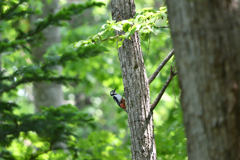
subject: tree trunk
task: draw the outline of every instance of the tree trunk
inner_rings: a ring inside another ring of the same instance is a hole
[[[188,153],[189,160],[240,160],[240,66],[240,0],[202,0],[200,1],[196,0],[192,1],[186,0],[167,0],[168,9],[168,13],[171,31],[179,75],[180,84],[182,91],[182,95],[181,99],[184,115],[184,121],[186,129]]]
[[[126,103],[128,116],[128,121],[130,129],[132,158],[134,160],[156,160],[156,150],[153,129],[153,121],[152,114],[153,114],[150,110],[150,106],[149,89],[148,80],[145,69],[138,33],[135,33],[131,38],[131,40],[124,40],[122,47],[118,48],[118,53],[121,66],[123,82],[124,84],[124,91],[126,99]],[[133,0],[111,0],[112,16],[113,20],[119,21],[128,19],[134,17],[135,13],[135,4]],[[121,34],[120,32],[116,34]]]
[[[53,83],[34,83],[33,88],[34,99],[35,109],[36,112],[40,110],[39,107],[42,106],[55,106],[55,107],[59,106],[63,104],[63,97],[62,88],[61,84]],[[58,28],[53,26],[49,27],[43,31],[43,35],[44,35],[46,39],[44,42],[41,47],[34,48],[32,49],[33,53],[33,57],[38,61],[43,61],[43,56],[46,52],[49,47],[54,44],[60,42],[60,33]],[[52,0],[50,4],[45,0],[43,0],[43,8],[42,10],[43,14],[39,16],[32,16],[31,19],[32,22],[37,19],[46,17],[49,13],[56,13],[58,9],[58,0]],[[61,67],[57,66],[52,69],[59,71],[59,75],[61,71]]]

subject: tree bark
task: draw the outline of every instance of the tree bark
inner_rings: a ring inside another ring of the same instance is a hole
[[[240,1],[238,0],[200,0],[192,0],[194,1],[184,0],[180,1],[176,0],[167,0],[170,25],[179,76],[180,85],[182,90],[182,95],[181,99],[184,115],[184,122],[186,130],[188,153],[189,160],[240,160],[240,66]]]
[[[42,82],[44,83],[34,83],[33,88],[35,110],[37,113],[40,109],[38,108],[41,106],[55,106],[55,107],[59,106],[63,104],[63,97],[62,86],[61,84],[53,83],[46,83]],[[49,47],[54,44],[60,42],[60,33],[58,28],[53,26],[49,27],[43,31],[43,34],[46,39],[43,43],[41,47],[34,48],[32,49],[33,53],[33,57],[38,61],[43,61],[43,56],[46,52]],[[58,9],[58,0],[52,0],[50,4],[46,0],[42,0],[43,4],[42,15],[38,16],[32,16],[31,19],[32,22],[37,19],[46,17],[49,13],[56,13]],[[57,66],[52,69],[59,71],[59,75],[61,72],[61,67]]]
[[[138,33],[135,33],[131,38],[131,40],[124,40],[122,47],[118,48],[118,53],[121,66],[123,82],[124,84],[124,91],[126,99],[126,103],[128,116],[128,121],[130,130],[131,140],[131,144],[132,160],[155,160],[157,156],[156,151],[154,136],[152,112],[150,110],[150,106],[149,89],[148,80],[145,69]],[[113,20],[119,21],[128,19],[134,17],[135,13],[135,4],[133,0],[111,0],[112,16]],[[118,35],[122,33],[117,32]]]

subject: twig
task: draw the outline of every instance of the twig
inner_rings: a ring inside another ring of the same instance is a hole
[[[8,9],[5,13],[6,14],[2,14],[2,16],[0,18],[3,19],[7,17],[10,13],[17,9],[18,6],[24,2],[23,0],[20,0],[18,4],[17,4],[11,8]]]
[[[171,28],[168,26],[155,26],[153,27],[160,28]],[[143,29],[150,29],[147,27],[143,27]],[[150,31],[150,33],[151,33],[151,32]]]
[[[174,53],[174,48],[167,56],[159,66],[153,74],[149,77],[148,81],[149,85],[150,85],[153,80],[155,79],[158,74],[168,61],[173,55]]]
[[[169,28],[169,26],[155,26],[158,28]]]
[[[119,36],[120,35],[115,35],[117,36],[113,36],[106,39],[100,40],[98,41],[100,42],[104,42],[105,41],[117,39]]]
[[[74,81],[76,82],[80,80],[80,79],[68,77],[58,76],[60,77],[49,77],[45,76],[41,77],[42,76],[38,77],[37,76],[33,77],[29,77],[27,78],[25,77],[13,84],[9,86],[7,86],[4,88],[0,89],[0,95],[5,92],[8,92],[12,90],[17,88],[19,85],[28,83],[33,82],[44,82],[49,81],[57,83],[64,83],[62,84],[66,83],[63,81]]]
[[[150,105],[151,111],[153,111],[159,102],[161,98],[167,87],[173,78],[177,73],[178,72],[174,72],[171,66],[171,72],[167,80],[161,90],[154,102]]]

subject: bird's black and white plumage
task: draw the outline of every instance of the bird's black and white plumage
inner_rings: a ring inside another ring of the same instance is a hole
[[[113,90],[110,92],[110,94],[113,98],[116,103],[123,109],[126,111],[125,99],[119,94],[118,94],[114,91],[117,89]]]

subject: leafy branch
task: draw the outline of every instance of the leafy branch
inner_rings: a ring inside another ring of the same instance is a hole
[[[11,90],[16,89],[19,85],[28,83],[33,82],[38,82],[49,81],[53,82],[66,84],[67,81],[73,81],[73,82],[78,84],[79,80],[78,78],[74,78],[61,76],[57,76],[53,77],[54,76],[54,72],[51,68],[57,65],[65,65],[67,62],[72,61],[70,62],[76,61],[80,59],[95,56],[107,50],[105,47],[99,44],[78,44],[78,47],[73,47],[75,46],[71,45],[66,49],[62,51],[61,56],[55,53],[45,55],[45,60],[43,64],[32,65],[30,66],[25,66],[20,68],[10,75],[8,76],[4,76],[4,72],[0,72],[0,94],[11,91]],[[9,86],[8,83],[6,83],[10,81],[11,83]]]
[[[84,4],[73,4],[73,3],[67,7],[63,8],[54,15],[50,14],[46,17],[35,22],[36,28],[32,29],[26,33],[24,32],[19,28],[17,28],[17,36],[14,41],[10,41],[6,39],[2,41],[0,41],[0,54],[7,51],[13,51],[21,49],[21,48],[27,50],[25,51],[31,52],[31,50],[25,45],[27,44],[41,38],[41,32],[49,26],[51,25],[58,26],[62,26],[67,25],[67,23],[61,21],[71,20],[71,16],[76,15],[81,13],[85,10],[92,7],[96,6],[100,7],[106,4],[99,2],[88,2]],[[23,2],[27,2],[29,0],[21,0],[16,5],[13,1],[13,6],[10,8],[4,13],[3,12],[0,16],[2,21],[3,20],[13,19],[15,15],[19,16],[25,14],[29,15],[33,13],[31,9],[20,8],[19,5],[23,3]],[[4,3],[0,3],[0,8],[4,6],[5,5]],[[1,29],[2,28],[0,24],[0,31]]]
[[[40,76],[36,76],[34,77],[24,77],[21,79],[15,82],[10,85],[5,85],[3,84],[0,89],[0,94],[8,92],[12,90],[12,89],[16,89],[19,85],[28,83],[33,82],[45,82],[49,81],[53,82],[66,84],[67,81],[74,81],[76,84],[79,80],[78,78],[66,77],[61,76],[57,77]]]
[[[22,15],[26,13],[29,13],[30,10],[24,11],[22,9],[21,13],[19,10],[18,12],[19,6],[20,5],[23,3],[29,1],[27,0],[21,0],[17,3],[12,1],[10,2],[10,6],[5,12],[4,14],[1,9],[0,20],[6,19],[5,20],[13,18],[16,15]],[[2,2],[0,2],[0,8],[4,8],[2,7],[7,6],[7,3],[4,3],[4,1]]]
[[[17,37],[17,39],[25,39],[30,36],[32,36],[38,33],[43,31],[46,28],[51,25],[59,26],[63,26],[67,24],[65,23],[61,23],[61,21],[65,20],[71,20],[71,16],[76,15],[81,13],[85,10],[92,7],[97,6],[101,7],[101,6],[105,5],[104,3],[100,2],[88,2],[84,4],[76,4],[72,3],[70,6],[63,8],[54,15],[53,14],[49,14],[48,16],[41,20],[39,20],[35,23],[36,25],[35,29],[30,30],[27,34],[25,34],[21,32]]]
[[[134,18],[134,19],[123,20],[118,22],[114,21],[107,21],[107,23],[103,25],[100,32],[93,36],[88,39],[88,40],[76,42],[79,43],[101,43],[105,41],[116,42],[118,42],[118,47],[121,47],[124,40],[125,39],[130,39],[132,35],[136,32],[140,33],[142,38],[147,41],[149,38],[148,34],[153,33],[156,35],[160,33],[159,29],[166,28],[170,28],[167,26],[157,26],[155,22],[158,20],[166,19],[167,16],[166,11],[167,13],[166,7],[162,7],[161,6],[160,11],[156,11],[150,8],[146,8],[142,10],[142,12],[136,14]],[[121,35],[115,35],[115,31],[122,32],[124,33]]]
[[[65,141],[69,139],[69,136],[74,136],[73,131],[73,125],[79,126],[83,126],[88,125],[94,127],[93,120],[88,114],[82,113],[74,106],[69,104],[58,107],[42,107],[40,112],[33,114],[28,114],[18,115],[12,114],[13,110],[11,111],[7,110],[7,108],[3,109],[1,104],[0,109],[1,116],[0,121],[4,121],[6,123],[1,123],[0,126],[2,129],[0,132],[0,144],[3,146],[7,146],[10,142],[8,137],[17,138],[19,137],[21,132],[25,132],[25,137],[30,137],[29,131],[35,132],[40,137],[51,144],[56,144],[54,143]],[[67,138],[61,138],[64,134]],[[5,105],[10,102],[4,102]],[[51,130],[48,129],[51,128]]]

